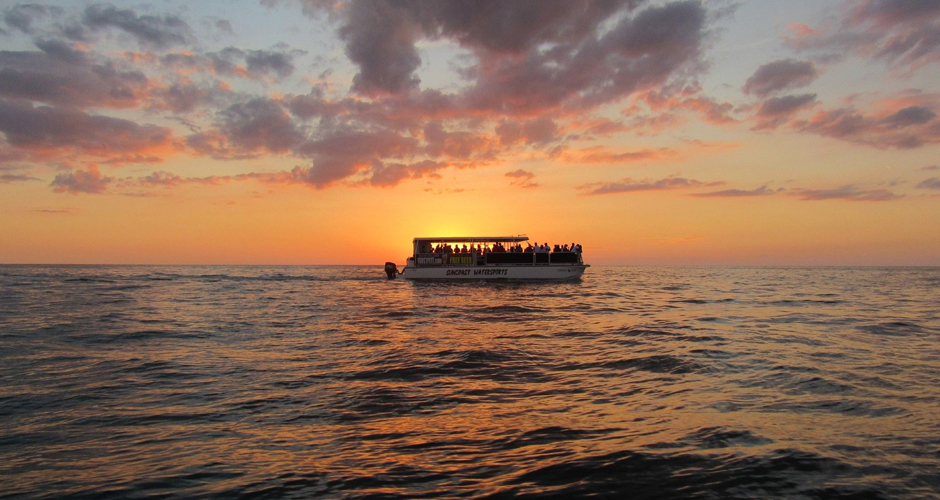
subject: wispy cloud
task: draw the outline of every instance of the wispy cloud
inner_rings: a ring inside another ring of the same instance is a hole
[[[617,182],[611,182],[591,183],[582,185],[577,188],[587,195],[599,195],[653,191],[659,191],[708,187],[713,187],[723,184],[723,182],[706,182],[680,177],[669,177],[658,180],[635,180],[630,178],[626,178]]]
[[[853,185],[846,185],[833,189],[794,189],[789,192],[805,201],[840,200],[864,202],[881,202],[898,200],[904,197],[904,195],[899,195],[885,189],[860,189]]]
[[[766,184],[758,188],[750,190],[732,189],[717,191],[691,194],[691,196],[698,197],[723,197],[730,198],[751,197],[766,196],[780,193],[786,190],[782,188],[774,189],[769,188]]]

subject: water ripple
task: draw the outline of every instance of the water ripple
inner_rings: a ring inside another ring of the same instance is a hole
[[[940,498],[940,315],[940,268],[813,268],[592,268],[581,282],[550,284],[501,283],[421,284],[385,280],[380,267],[100,266],[0,266],[0,496],[19,498],[284,498],[856,498]]]

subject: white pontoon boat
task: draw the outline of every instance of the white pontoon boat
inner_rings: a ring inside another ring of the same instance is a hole
[[[396,265],[391,262],[386,263],[385,270],[390,280],[400,274],[404,279],[415,280],[460,281],[465,280],[544,280],[563,281],[580,279],[586,268],[590,266],[583,263],[580,247],[570,248],[565,251],[552,251],[538,245],[523,249],[521,244],[530,240],[525,236],[504,237],[439,237],[417,238],[413,240],[413,255],[409,257],[403,270],[399,272]]]

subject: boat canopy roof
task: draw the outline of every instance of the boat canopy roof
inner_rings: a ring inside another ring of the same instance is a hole
[[[471,236],[467,236],[463,237],[423,237],[415,238],[414,241],[416,243],[424,241],[428,242],[443,243],[457,243],[480,242],[521,242],[530,240],[527,236],[505,236],[493,237]]]

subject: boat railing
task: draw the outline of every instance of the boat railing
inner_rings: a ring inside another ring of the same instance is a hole
[[[415,265],[420,266],[461,266],[484,265],[509,265],[564,264],[581,264],[581,255],[575,252],[489,252],[484,254],[470,253],[419,253],[415,255]]]

